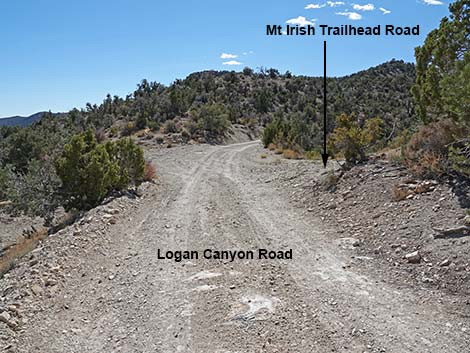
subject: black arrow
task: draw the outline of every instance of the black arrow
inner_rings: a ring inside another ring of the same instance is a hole
[[[324,41],[324,122],[323,126],[324,130],[323,143],[323,149],[322,158],[325,169],[326,167],[329,156],[327,152],[327,62],[326,64],[327,56],[327,43],[328,42]]]

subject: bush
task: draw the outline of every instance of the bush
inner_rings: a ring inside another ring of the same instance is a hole
[[[449,165],[448,161],[449,155],[449,148],[455,140],[462,132],[461,128],[453,120],[448,119],[435,122],[428,125],[422,126],[418,132],[414,134],[402,152],[405,165],[416,175],[422,177],[435,177],[440,176],[449,170]]]
[[[315,140],[318,136],[318,126],[315,124],[308,124],[300,118],[299,114],[289,114],[286,118],[278,117],[266,126],[263,132],[262,141],[265,147],[267,147],[272,143],[284,148],[291,149],[300,152],[314,148],[316,143],[319,142]]]
[[[28,172],[25,174],[18,174],[10,180],[7,195],[12,204],[11,206],[13,213],[22,213],[34,217],[38,216],[43,218],[46,226],[51,226],[55,210],[60,206],[60,197],[57,192],[60,185],[60,180],[55,171],[53,164],[48,160],[43,161],[33,160],[28,164]]]
[[[463,139],[452,144],[449,149],[449,162],[452,170],[463,176],[470,177],[470,139]]]
[[[311,150],[313,151],[307,151],[304,155],[306,159],[311,160],[320,160],[322,159],[321,152],[316,150]]]
[[[159,125],[158,121],[154,120],[149,120],[148,123],[148,128],[153,131],[155,132],[159,131],[160,127],[160,123]]]
[[[115,142],[110,142],[106,143],[105,147],[110,157],[111,162],[116,164],[118,167],[118,174],[114,188],[118,189],[122,189],[131,184],[137,184],[141,182],[143,178],[145,166],[145,162],[143,150],[138,146],[129,138],[121,139]]]
[[[338,183],[340,179],[340,176],[335,174],[334,171],[328,171],[327,173],[320,178],[320,184],[321,188],[325,191],[335,191]]]
[[[283,136],[284,135],[283,130],[284,127],[281,119],[277,119],[267,125],[264,130],[262,136],[262,141],[265,148],[268,148],[271,144],[272,146],[274,141],[276,137],[276,135],[281,131]]]
[[[171,119],[164,122],[162,129],[162,132],[166,134],[175,133],[179,132],[179,131],[176,120],[175,119]]]
[[[7,190],[9,182],[11,178],[11,172],[8,168],[4,167],[5,168],[0,168],[0,201],[1,201],[7,198]]]
[[[129,136],[136,131],[136,127],[134,122],[128,121],[122,131],[122,136]]]
[[[224,105],[220,104],[206,104],[201,107],[199,111],[195,112],[196,118],[198,125],[199,129],[203,131],[206,138],[211,139],[218,138],[225,135],[225,133],[229,127],[230,123],[227,110]]]
[[[343,155],[348,163],[354,163],[365,161],[367,158],[366,153],[382,136],[383,132],[382,127],[384,122],[379,118],[368,119],[362,128],[355,119],[354,115],[348,115],[344,113],[337,117],[336,127],[330,137],[328,142],[331,151],[335,154],[339,153]]]
[[[196,122],[192,120],[187,120],[183,123],[184,129],[184,131],[188,134],[190,138],[194,138],[197,134],[199,129],[198,130],[198,126]]]
[[[135,125],[137,129],[141,130],[147,128],[148,124],[148,120],[146,115],[142,113],[140,114],[139,114],[136,120]]]
[[[61,193],[64,199],[66,209],[88,209],[97,205],[113,190],[121,190],[131,183],[137,184],[142,181],[144,172],[144,161],[143,152],[131,139],[123,139],[116,142],[109,142],[104,145],[98,144],[92,130],[82,134],[73,136],[70,142],[64,146],[64,151],[56,163],[57,173],[62,182]]]

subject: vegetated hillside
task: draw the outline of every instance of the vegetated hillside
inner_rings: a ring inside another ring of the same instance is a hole
[[[313,125],[320,125],[323,106],[323,78],[294,76],[289,73],[281,74],[275,69],[262,69],[258,74],[247,68],[242,73],[209,71],[191,74],[185,80],[177,80],[169,87],[145,80],[140,83],[134,93],[122,98],[108,95],[101,105],[87,104],[86,109],[70,111],[61,118],[62,124],[81,131],[89,127],[97,129],[114,127],[114,133],[124,130],[124,134],[133,132],[129,130],[147,127],[157,130],[161,127],[171,132],[186,131],[190,137],[209,138],[222,134],[230,123],[239,123],[247,125],[264,125],[275,117],[296,114],[300,119]],[[355,114],[365,119],[378,116],[385,120],[388,130],[394,126],[405,127],[411,123],[413,112],[410,90],[415,78],[414,65],[394,60],[379,66],[342,78],[332,78],[328,80],[328,98],[331,121],[342,112]],[[175,119],[175,127],[170,122],[164,127],[165,121]],[[187,120],[185,124],[177,124],[180,120]],[[3,138],[10,133],[3,131]],[[50,119],[43,123],[50,124]]]
[[[20,116],[8,117],[4,118],[0,118],[0,126],[18,126],[22,127],[31,125],[42,118],[46,113],[47,112],[39,112],[26,117]]]
[[[168,87],[154,82],[142,81],[133,93],[123,98],[108,95],[101,105],[87,104],[86,108],[81,110],[76,109],[58,116],[51,113],[44,114],[41,120],[28,127],[0,127],[0,199],[16,200],[23,203],[20,209],[34,215],[44,213],[44,200],[56,191],[60,192],[61,184],[57,174],[57,162],[64,151],[64,145],[71,141],[72,137],[92,129],[98,142],[130,135],[147,128],[167,134],[177,134],[183,142],[193,140],[203,142],[221,141],[231,124],[242,124],[255,131],[276,119],[286,121],[293,127],[290,131],[302,136],[304,143],[298,145],[305,151],[320,147],[323,101],[323,79],[292,75],[288,72],[281,75],[276,69],[262,69],[258,73],[246,67],[241,73],[209,71],[191,74],[185,80],[178,80]],[[384,119],[386,133],[407,127],[411,124],[413,112],[410,93],[410,88],[414,81],[414,66],[400,61],[392,61],[345,78],[332,78],[328,80],[330,127],[332,131],[335,116],[343,112],[356,114],[357,118],[362,121],[378,116]],[[51,211],[53,203],[45,208]]]
[[[339,86],[346,98],[348,104],[338,113],[357,114],[364,114],[366,118],[373,117],[379,117],[383,119],[389,128],[395,126],[397,130],[411,126],[414,115],[413,101],[410,94],[410,90],[415,80],[415,69],[413,64],[405,63],[401,61],[392,61],[373,68],[339,79]]]

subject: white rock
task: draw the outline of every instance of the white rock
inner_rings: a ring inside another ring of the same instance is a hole
[[[406,255],[405,256],[406,260],[410,263],[414,263],[415,264],[420,262],[421,260],[421,255],[418,250],[414,252],[410,253]]]
[[[2,311],[4,312],[0,313],[0,322],[5,322],[3,323],[9,324],[11,319],[11,315],[6,311]]]

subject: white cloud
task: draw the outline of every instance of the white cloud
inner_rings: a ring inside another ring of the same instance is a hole
[[[361,11],[373,11],[375,8],[376,7],[372,4],[358,5],[360,4],[353,4],[353,9]]]
[[[424,3],[428,5],[443,5],[444,3],[442,1],[436,0],[423,0]]]
[[[234,60],[229,61],[221,63],[224,65],[234,66],[241,65],[242,65],[242,63]]]
[[[309,4],[304,8],[307,9],[318,9],[322,8],[326,6],[325,4]]]
[[[348,17],[351,20],[361,20],[363,16],[355,12],[339,12],[335,14],[338,15],[344,16]]]
[[[391,12],[391,11],[386,9],[382,7],[378,9],[381,11],[382,11],[384,15],[390,14]]]
[[[222,59],[233,59],[238,57],[238,55],[225,53],[222,53],[220,57]]]
[[[331,7],[335,7],[345,5],[345,2],[341,1],[327,1],[327,5]]]
[[[308,20],[304,17],[303,16],[299,16],[299,17],[287,20],[286,22],[287,24],[298,25],[303,27],[309,25],[314,25],[314,23],[313,22]]]

